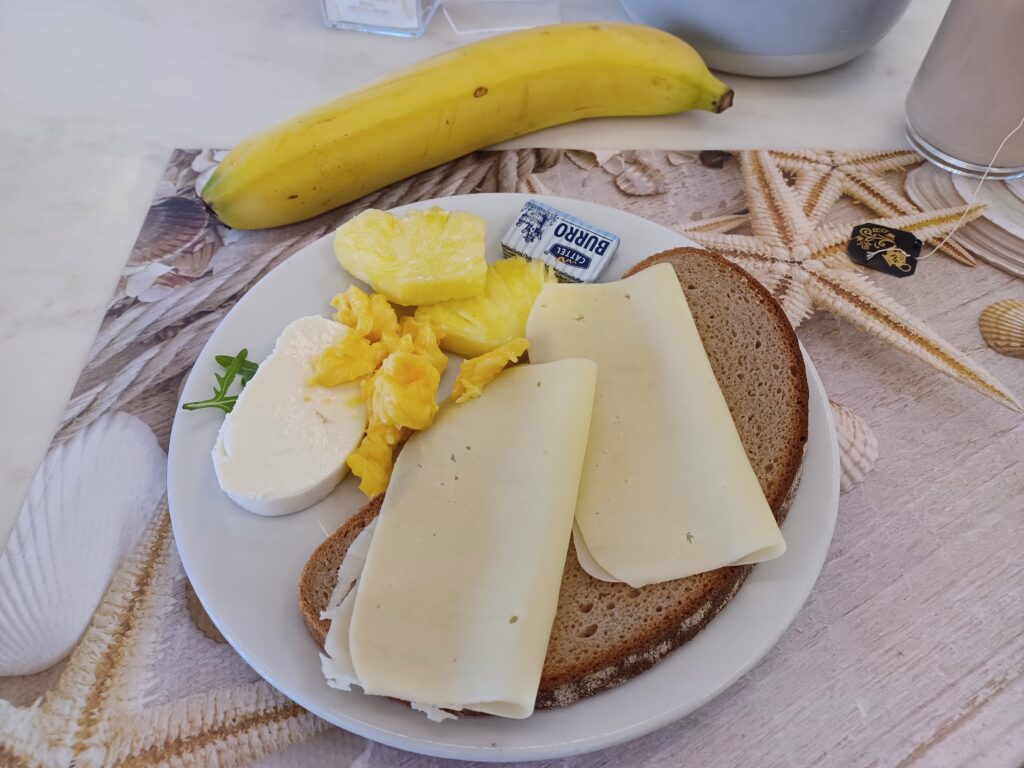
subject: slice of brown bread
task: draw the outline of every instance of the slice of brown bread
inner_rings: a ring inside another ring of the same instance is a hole
[[[796,488],[807,436],[808,390],[803,361],[795,334],[775,299],[744,271],[712,252],[683,248],[657,254],[635,266],[627,275],[661,262],[673,264],[714,371],[745,448],[776,518],[781,524]],[[593,579],[582,570],[570,545],[536,706],[540,708],[563,706],[623,682],[644,671],[699,632],[736,593],[753,566],[731,567],[638,589]],[[333,590],[340,561],[357,534],[379,513],[382,496],[364,506],[313,553],[302,574],[298,591],[305,626],[322,647],[329,623],[318,618]]]

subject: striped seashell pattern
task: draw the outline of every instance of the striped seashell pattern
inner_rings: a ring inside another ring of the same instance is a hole
[[[37,472],[0,560],[0,676],[29,674],[45,670],[69,654],[86,628],[113,575],[147,523],[165,491],[165,455],[149,427],[138,418],[121,412],[104,416],[66,442],[53,447]]]
[[[840,458],[840,481],[841,491],[845,493],[863,481],[874,466],[878,458],[878,447],[875,435],[864,419],[847,407],[833,401],[829,401],[835,422]]]

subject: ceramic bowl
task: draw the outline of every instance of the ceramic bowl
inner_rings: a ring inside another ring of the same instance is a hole
[[[903,14],[911,0],[622,0],[622,5],[634,21],[666,30],[684,39],[698,50],[712,69],[735,74],[766,77],[801,75],[829,69],[856,58],[888,33]]]

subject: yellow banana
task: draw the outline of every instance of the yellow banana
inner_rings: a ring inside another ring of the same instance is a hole
[[[202,197],[226,225],[242,229],[272,227],[304,220],[368,194],[386,185],[478,149],[532,131],[585,118],[607,116],[669,114],[696,108],[719,113],[732,103],[732,90],[710,73],[696,50],[678,38],[651,28],[627,24],[583,23],[534,28],[499,36],[444,53],[246,139],[227,155],[203,188]]]

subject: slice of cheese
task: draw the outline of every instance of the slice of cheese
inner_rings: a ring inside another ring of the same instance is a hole
[[[324,642],[325,653],[320,654],[321,668],[329,686],[340,690],[349,691],[353,685],[360,685],[352,662],[349,639],[356,591],[361,577],[369,547],[377,522],[376,517],[360,533],[352,543],[346,553],[339,568],[337,584],[328,602],[328,606],[320,615],[321,619],[330,620],[330,626]],[[431,721],[438,722],[448,719],[455,719],[455,715],[433,705],[414,702],[409,702],[412,708],[425,714]]]
[[[376,525],[375,517],[357,536],[350,545],[340,565],[334,590],[329,598],[325,613],[339,606],[344,598],[350,593],[361,576],[372,538]],[[322,614],[321,619],[328,618]]]
[[[257,372],[242,391],[232,411],[224,418],[212,453],[219,486],[242,508],[260,515],[285,515],[308,507],[327,496],[347,473],[346,458],[358,445],[366,428],[367,418],[358,382],[329,388],[307,385],[317,358],[328,347],[340,341],[350,329],[334,321],[312,315],[292,322],[282,331],[270,356],[259,364]]]
[[[770,559],[785,551],[785,543],[741,443],[672,267],[663,263],[618,282],[590,285],[546,284],[534,306],[527,325],[531,361],[539,363],[570,356],[589,358],[597,363],[599,372],[590,437],[577,506],[575,543],[580,564],[597,579],[624,581],[634,587],[680,578],[731,564],[750,563]]]
[[[325,654],[320,655],[322,671],[330,687],[348,691],[352,685],[359,683],[354,671],[349,648],[349,635],[357,586],[362,573],[377,521],[376,517],[362,530],[349,547],[340,565],[336,585],[328,601],[327,608],[321,612],[320,618],[331,622],[324,643]]]
[[[543,365],[518,366],[503,373],[479,399],[443,408],[430,429],[412,436],[399,455],[355,593],[346,649],[334,626],[349,621],[343,601],[329,632],[323,671],[334,684],[349,682],[349,670],[366,693],[404,699],[434,718],[445,716],[440,709],[466,709],[519,719],[532,713],[555,612],[587,442],[597,367],[588,360],[564,360]]]

